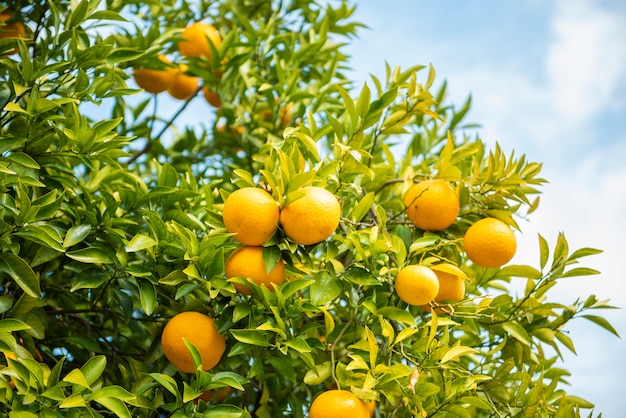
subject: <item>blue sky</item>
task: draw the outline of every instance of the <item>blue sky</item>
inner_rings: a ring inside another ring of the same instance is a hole
[[[383,77],[385,63],[406,67],[417,64],[434,64],[440,81],[447,80],[451,100],[459,106],[470,93],[474,102],[468,119],[482,125],[478,132],[489,145],[498,141],[505,150],[527,155],[532,160],[544,163],[544,176],[551,182],[544,188],[539,209],[521,224],[523,231],[518,236],[520,250],[513,262],[538,265],[537,233],[541,233],[553,246],[559,230],[564,232],[572,248],[591,247],[603,249],[604,253],[588,259],[584,265],[603,271],[600,276],[564,280],[548,294],[559,302],[568,303],[595,293],[600,300],[610,298],[612,304],[626,308],[626,280],[623,271],[626,194],[626,11],[626,2],[619,0],[522,0],[514,2],[487,0],[469,2],[457,1],[392,0],[359,2],[355,18],[369,26],[348,49],[355,78],[363,82],[372,74]],[[579,355],[566,355],[563,367],[572,371],[568,393],[586,398],[596,404],[596,415],[601,412],[608,417],[623,416],[626,405],[622,384],[626,369],[626,342],[579,318],[567,327]],[[622,309],[604,312],[622,336],[626,336],[626,312]]]

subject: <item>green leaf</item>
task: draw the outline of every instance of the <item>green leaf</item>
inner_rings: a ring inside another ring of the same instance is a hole
[[[458,357],[466,355],[473,354],[478,352],[477,350],[471,347],[463,346],[455,346],[446,352],[440,361],[440,364],[444,364]]]
[[[313,278],[315,281],[310,287],[310,297],[311,303],[318,306],[327,304],[340,295],[343,289],[343,285],[341,281],[326,271],[320,271],[315,274]]]
[[[39,279],[30,266],[21,258],[11,253],[3,253],[0,262],[0,272],[5,272],[16,282],[25,293],[34,298],[39,298],[41,293]]]
[[[164,374],[158,373],[150,373],[149,375],[169,392],[174,395],[178,395],[178,389],[176,380],[170,376]]]
[[[496,272],[498,277],[520,277],[534,279],[538,279],[542,277],[542,273],[536,269],[530,266],[522,265],[510,265],[503,267],[500,271]]]
[[[63,243],[63,248],[68,248],[81,242],[88,236],[91,231],[92,226],[87,224],[83,224],[79,225],[73,226],[67,231]]]
[[[16,319],[11,318],[8,318],[0,320],[0,332],[11,332],[25,330],[32,328],[27,324],[23,322]]]
[[[84,377],[86,382],[90,385],[94,384],[101,375],[106,368],[107,360],[104,355],[98,355],[89,359],[80,369]]]
[[[555,333],[555,337],[567,348],[573,353],[576,354],[576,352],[574,344],[570,337],[564,334],[563,332],[558,331]]]
[[[150,248],[157,245],[157,242],[149,236],[142,234],[136,234],[130,241],[126,247],[126,251],[130,253],[139,251],[145,249]]]
[[[156,289],[153,283],[146,280],[140,280],[139,283],[139,289],[141,306],[145,313],[149,316],[153,313],[157,305],[157,294]]]
[[[207,409],[202,414],[203,418],[250,418],[251,416],[247,411],[243,410],[238,407],[233,405],[224,404],[222,405],[209,405]]]
[[[72,369],[63,379],[63,381],[84,387],[85,388],[90,388],[90,384],[87,381],[81,370],[77,369]]]
[[[560,278],[574,277],[585,276],[596,275],[601,273],[597,270],[593,269],[590,268],[580,267],[579,268],[575,268],[567,271],[560,276]]]
[[[397,308],[392,306],[387,306],[379,309],[378,314],[386,318],[411,326],[415,326],[415,319],[411,313],[404,309]]]
[[[123,418],[132,418],[131,414],[126,405],[123,401],[117,398],[113,397],[107,397],[101,396],[94,399],[97,402],[112,412],[118,417]]]
[[[350,220],[353,222],[360,222],[367,213],[372,207],[373,203],[374,205],[375,196],[374,192],[371,192],[362,197],[354,207],[350,215]]]
[[[502,328],[509,334],[519,341],[526,345],[531,345],[531,339],[526,331],[520,324],[513,322],[506,322],[502,324]]]
[[[83,397],[81,393],[73,393],[68,397],[60,403],[59,407],[62,408],[74,408],[85,407],[86,405],[85,399]]]
[[[233,336],[234,338],[243,343],[246,344],[264,347],[269,347],[271,344],[267,340],[264,333],[261,331],[246,329],[232,329],[229,331]]]
[[[582,317],[598,325],[618,337],[620,337],[618,333],[608,320],[603,317],[592,315],[582,315]]]
[[[543,269],[547,263],[549,256],[549,247],[546,239],[540,234],[538,234],[539,243],[540,255],[540,268]]]
[[[305,375],[303,380],[305,384],[310,385],[317,385],[323,383],[326,379],[330,377],[332,373],[332,368],[331,363],[328,361],[323,363],[316,365],[316,368],[308,370]]]
[[[92,247],[82,249],[69,252],[67,252],[66,255],[74,260],[84,263],[93,264],[108,264],[112,263],[112,262],[108,255],[102,250],[98,248]]]

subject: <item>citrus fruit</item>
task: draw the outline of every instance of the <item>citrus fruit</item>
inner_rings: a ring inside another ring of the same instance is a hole
[[[280,221],[285,234],[294,242],[298,244],[307,245],[316,244],[328,238],[336,229],[339,224],[341,212],[341,207],[336,197],[332,193],[325,189],[320,187],[311,186],[300,189],[297,193],[302,193],[301,197],[297,197],[285,206],[280,213]]]
[[[430,267],[437,276],[439,284],[439,290],[434,300],[440,302],[450,301],[451,302],[456,302],[462,300],[465,295],[465,280],[466,276],[464,272],[454,265],[445,263],[436,265]]]
[[[212,52],[209,40],[216,49],[221,45],[221,37],[215,27],[209,24],[200,22],[196,22],[187,27],[182,31],[181,36],[184,40],[179,42],[178,47],[181,54],[188,57],[204,57],[212,61]]]
[[[460,207],[459,200],[456,192],[448,182],[442,180],[434,179],[420,182],[413,186],[409,190],[404,199],[404,204],[406,208],[406,213],[411,222],[421,229],[428,231],[439,231],[447,228],[454,223],[459,213]]]
[[[370,413],[368,408],[362,400],[352,393],[348,391],[337,389],[333,389],[321,393],[313,402],[309,411],[309,418],[370,418]]]
[[[264,285],[270,290],[274,289],[273,284],[279,285],[285,278],[285,269],[283,260],[281,258],[271,271],[267,272],[263,257],[263,247],[251,246],[243,246],[234,251],[227,259],[225,267],[226,278],[242,277],[248,279],[252,279],[257,285]],[[244,294],[249,295],[251,292],[246,286],[239,283],[233,283],[233,285],[238,292]]]
[[[516,238],[514,233],[510,227],[504,222],[495,218],[484,218],[473,224],[466,232],[464,238],[464,249],[469,259],[476,265],[487,268],[494,268],[499,267],[507,263],[512,259],[516,252]]]
[[[168,86],[167,91],[171,96],[179,100],[187,100],[195,93],[199,85],[198,79],[196,77],[185,74],[185,66],[182,66],[178,69],[172,70],[172,83]]]
[[[230,233],[234,233],[234,238],[241,243],[252,246],[258,246],[263,244],[274,234],[278,227],[277,223],[279,219],[279,210],[277,202],[272,198],[270,194],[259,188],[251,187],[247,187],[236,190],[229,195],[224,204],[223,211],[223,219],[225,226]]]
[[[138,86],[148,92],[156,94],[166,91],[173,81],[174,74],[170,69],[163,70],[147,68],[135,68],[133,71],[133,76]],[[170,63],[164,55],[160,55],[159,59],[166,64]]]
[[[435,299],[439,289],[439,281],[434,271],[427,267],[420,265],[410,265],[403,268],[399,271],[395,280],[395,288],[398,295],[403,301],[410,305],[424,305]]]
[[[134,69],[133,74],[136,84],[141,88],[148,92],[156,94],[163,92],[169,87],[173,79],[173,74],[170,72],[165,70],[145,69]]]
[[[13,21],[12,13],[4,12],[0,13],[0,39],[5,38],[26,38],[26,33],[24,23],[20,21]],[[19,50],[18,46],[14,49],[6,51],[3,55],[9,55],[17,53]]]
[[[210,90],[205,86],[202,90],[204,96],[207,102],[212,106],[216,108],[220,108],[221,106],[221,99],[219,95],[215,92],[211,90]]]
[[[225,349],[225,338],[217,332],[214,319],[206,315],[196,312],[184,312],[176,315],[167,323],[162,332],[161,341],[163,352],[172,365],[182,372],[194,373],[196,369],[191,355],[184,341],[186,340],[194,345],[201,355],[203,372],[212,369],[219,361]]]
[[[446,263],[442,263],[430,267],[437,276],[439,284],[439,290],[434,300],[438,302],[446,303],[447,302],[457,302],[463,299],[465,295],[465,280],[466,276],[464,272],[454,265]],[[421,307],[430,313],[431,307],[427,304]],[[436,310],[437,314],[447,313],[443,309],[437,308]]]
[[[376,407],[376,401],[374,400],[369,401],[365,400],[362,400],[362,401],[366,408],[369,414],[369,417],[373,417],[375,413]]]

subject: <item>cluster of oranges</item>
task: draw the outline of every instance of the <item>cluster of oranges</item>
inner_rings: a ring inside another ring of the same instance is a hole
[[[166,91],[173,97],[180,100],[187,100],[198,91],[199,85],[198,77],[188,74],[188,67],[184,64],[173,65],[164,55],[158,57],[162,61],[164,69],[148,68],[135,68],[132,73],[138,86],[148,92],[156,94]],[[195,57],[206,59],[209,63],[213,61],[213,48],[218,48],[221,44],[221,36],[215,27],[207,23],[195,22],[184,29],[180,35],[183,40],[179,42],[178,47],[180,54],[185,57]],[[202,90],[204,96],[208,103],[215,107],[221,107],[221,100],[217,93],[204,86]]]
[[[448,263],[440,263],[429,267],[422,265],[408,265],[399,271],[395,281],[395,288],[399,297],[409,305],[421,306],[428,310],[430,301],[443,302],[455,302],[464,299],[466,274],[456,266]],[[419,182],[408,191],[404,199],[407,217],[418,227],[426,231],[443,231],[454,223],[460,211],[460,204],[457,193],[448,182],[436,179]],[[516,238],[510,227],[504,222],[495,218],[485,218],[476,222],[466,231],[463,241],[463,247],[469,259],[478,266],[488,268],[499,267],[509,262],[516,253]]]
[[[225,272],[228,279],[239,277],[252,280],[259,285],[264,285],[271,290],[285,279],[285,268],[282,258],[268,271],[264,263],[262,246],[276,233],[280,224],[284,233],[291,241],[301,245],[311,245],[321,242],[333,234],[339,224],[341,212],[341,208],[337,198],[329,191],[321,187],[309,186],[294,192],[287,204],[280,210],[278,204],[270,194],[262,189],[254,187],[241,188],[230,194],[224,203],[223,210],[223,221],[228,232],[233,234],[233,238],[244,245],[233,252],[226,261]],[[251,294],[245,285],[234,282],[234,288],[242,294]]]

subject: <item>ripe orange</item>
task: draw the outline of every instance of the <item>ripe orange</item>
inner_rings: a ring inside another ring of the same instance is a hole
[[[168,360],[180,371],[188,373],[194,373],[196,369],[191,355],[183,340],[186,340],[194,345],[200,353],[202,360],[202,371],[208,371],[217,365],[225,349],[225,338],[217,332],[214,319],[206,315],[196,312],[183,312],[174,316],[165,326],[161,338],[161,343],[163,351]]]
[[[280,213],[280,221],[286,235],[293,241],[298,244],[307,245],[316,244],[326,239],[335,231],[339,224],[341,212],[341,208],[336,196],[324,188],[311,186],[298,190],[304,195],[297,198],[286,205]]]
[[[222,104],[221,103],[221,99],[219,95],[215,92],[210,90],[205,86],[202,90],[205,98],[208,103],[212,106],[216,108],[220,108]]]
[[[11,21],[13,17],[12,17],[11,13],[5,11],[0,14],[0,39],[5,38],[26,38],[26,33],[24,23],[20,21]],[[11,55],[19,52],[19,48],[17,47],[13,49],[7,51],[2,55]]]
[[[221,45],[221,36],[215,27],[209,24],[200,22],[196,22],[185,28],[181,33],[181,37],[185,39],[178,44],[179,51],[183,56],[192,57],[204,57],[209,60],[213,60],[209,39],[216,49]]]
[[[402,300],[408,304],[417,306],[426,304],[435,299],[436,296],[439,291],[439,281],[434,271],[427,267],[420,265],[410,265],[403,268],[399,271],[395,280],[395,288],[398,295]]]
[[[224,203],[223,212],[223,221],[228,231],[235,234],[234,238],[241,243],[252,246],[258,246],[263,244],[275,233],[278,228],[277,223],[279,219],[279,210],[277,202],[273,199],[271,195],[262,189],[253,187],[245,187],[237,190],[231,193]]]
[[[309,413],[309,418],[370,418],[370,413],[368,408],[363,401],[351,392],[337,389],[334,389],[323,392],[315,399],[310,408]]]
[[[173,78],[173,73],[165,70],[143,69],[134,69],[133,74],[136,84],[141,88],[148,92],[156,94],[163,92],[171,85]]]
[[[264,285],[270,290],[275,290],[272,284],[279,285],[285,278],[285,268],[282,258],[270,272],[267,271],[263,258],[263,247],[251,246],[243,246],[234,251],[227,259],[225,267],[225,272],[228,279],[236,277],[242,277],[247,279],[251,279],[259,285]],[[247,295],[251,294],[250,290],[244,285],[237,283],[232,284],[238,292]]]
[[[409,190],[404,199],[404,204],[406,208],[406,213],[411,222],[421,229],[428,231],[439,231],[447,228],[454,223],[459,213],[460,205],[458,197],[456,192],[448,182],[442,180],[434,179],[420,182],[415,185]]]
[[[438,302],[446,303],[447,302],[457,302],[463,299],[465,295],[465,280],[466,276],[464,272],[454,265],[446,263],[442,263],[430,267],[437,276],[439,284],[439,290],[434,300]],[[426,304],[421,307],[430,313],[430,306]],[[437,314],[445,313],[444,309],[436,309]]]
[[[138,86],[148,92],[156,94],[166,91],[173,81],[174,73],[169,69],[162,70],[147,68],[134,68],[133,73],[134,79]],[[169,64],[170,62],[164,55],[160,55],[159,58],[164,63]]]
[[[198,80],[196,77],[185,74],[186,66],[182,66],[178,69],[172,70],[173,78],[171,83],[167,89],[168,93],[173,97],[179,100],[188,100],[197,91],[199,84]]]
[[[494,268],[499,267],[507,263],[512,259],[516,252],[516,238],[514,233],[506,223],[496,218],[484,218],[473,224],[466,232],[464,238],[464,248],[469,259],[476,265],[487,268]]]
[[[373,417],[375,413],[376,407],[376,401],[374,400],[369,401],[363,400],[362,401],[366,408],[368,412],[370,417]]]

